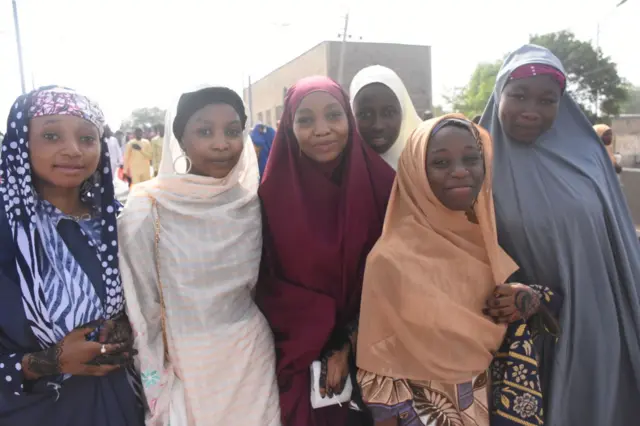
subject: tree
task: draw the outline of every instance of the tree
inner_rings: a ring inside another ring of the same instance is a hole
[[[530,36],[530,42],[546,47],[554,53],[562,62],[566,72],[568,81],[567,88],[589,118],[594,122],[598,120],[598,116],[604,116],[605,121],[610,117],[619,114],[627,99],[628,93],[628,86],[618,74],[616,64],[611,61],[609,57],[605,57],[600,49],[596,49],[588,42],[577,40],[571,31],[561,31],[553,33]],[[455,89],[452,95],[446,99],[453,107],[454,111],[462,112],[469,117],[482,113],[492,93],[501,62],[479,64],[473,74],[467,87]],[[599,112],[593,113],[595,104]]]
[[[165,117],[165,111],[157,107],[153,107],[149,108],[140,108],[133,110],[129,118],[123,121],[120,128],[124,131],[130,130],[139,127],[141,128],[150,127],[154,125],[164,123]]]
[[[568,84],[567,88],[589,118],[595,121],[599,115],[614,116],[619,114],[622,106],[627,98],[627,87],[624,81],[618,74],[616,64],[603,54],[600,48],[595,49],[590,42],[577,40],[571,31],[561,31],[542,35],[534,35],[530,36],[530,42],[546,47],[554,53],[561,61],[567,74]],[[593,114],[594,106],[597,106],[597,111]]]
[[[478,64],[472,75],[471,79],[466,87],[454,89],[452,96],[444,98],[451,104],[454,111],[462,113],[469,118],[471,118],[482,113],[493,91],[497,75],[501,65],[501,61],[490,63],[482,63]]]
[[[621,107],[621,113],[628,114],[640,114],[640,86],[633,86],[629,85],[627,89],[628,91],[628,96],[627,100]]]

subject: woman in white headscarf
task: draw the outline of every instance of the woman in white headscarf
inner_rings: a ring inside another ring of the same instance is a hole
[[[121,266],[129,314],[135,337],[135,347],[139,352],[137,365],[141,373],[148,408],[146,425],[225,425],[269,426],[281,424],[275,373],[275,354],[272,334],[266,321],[254,302],[253,290],[257,280],[262,246],[260,204],[257,196],[258,180],[258,164],[250,140],[244,133],[247,118],[241,98],[232,90],[222,87],[209,87],[182,94],[175,110],[167,113],[166,126],[174,131],[166,134],[158,177],[134,187],[119,223],[121,242]]]
[[[399,76],[391,69],[378,65],[374,65],[363,69],[357,73],[352,82],[350,88],[351,101],[359,131],[364,140],[395,170],[401,153],[410,134],[422,121],[417,113],[406,88]]]

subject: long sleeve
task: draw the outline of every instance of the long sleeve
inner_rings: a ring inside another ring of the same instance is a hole
[[[125,148],[123,156],[123,163],[124,173],[130,176],[131,156],[132,147],[131,147],[130,143],[125,144]]]

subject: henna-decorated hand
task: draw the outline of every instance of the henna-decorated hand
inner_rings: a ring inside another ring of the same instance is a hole
[[[321,361],[321,371],[319,381],[319,390],[321,397],[327,396],[331,398],[335,394],[340,394],[344,388],[344,386],[349,375],[349,361],[350,344],[346,344],[342,349],[326,354]]]
[[[487,300],[486,307],[483,311],[484,314],[490,316],[497,323],[510,323],[521,319],[526,321],[532,316],[537,313],[540,307],[540,299],[537,293],[528,286],[522,284],[515,283],[511,284],[501,284],[497,286],[493,293]]]
[[[87,337],[100,325],[102,321],[95,321],[72,331],[57,344],[42,351],[28,354],[23,357],[22,364],[25,378],[29,380],[35,380],[41,377],[62,374],[93,376],[104,376],[118,369],[131,362],[131,354],[126,352],[127,343],[113,343],[103,344],[96,342],[88,341]],[[100,365],[95,360],[102,355],[117,355],[117,362],[110,365]],[[104,345],[104,353],[101,351]]]

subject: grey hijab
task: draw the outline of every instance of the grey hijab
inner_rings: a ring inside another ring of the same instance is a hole
[[[511,73],[520,66],[533,63],[550,65],[565,73],[562,64],[548,49],[534,45],[525,45],[509,55],[500,70],[494,92],[479,123],[490,132],[494,142],[494,200],[500,243],[521,267],[518,279],[527,284],[544,284],[563,296],[563,306],[560,315],[562,333],[558,341],[547,339],[544,349],[542,364],[546,411],[546,426],[624,426],[640,423],[640,249],[630,215],[612,165],[591,125],[572,98],[566,94],[561,98],[558,115],[553,126],[531,145],[510,141],[501,128],[498,110],[501,94]]]

